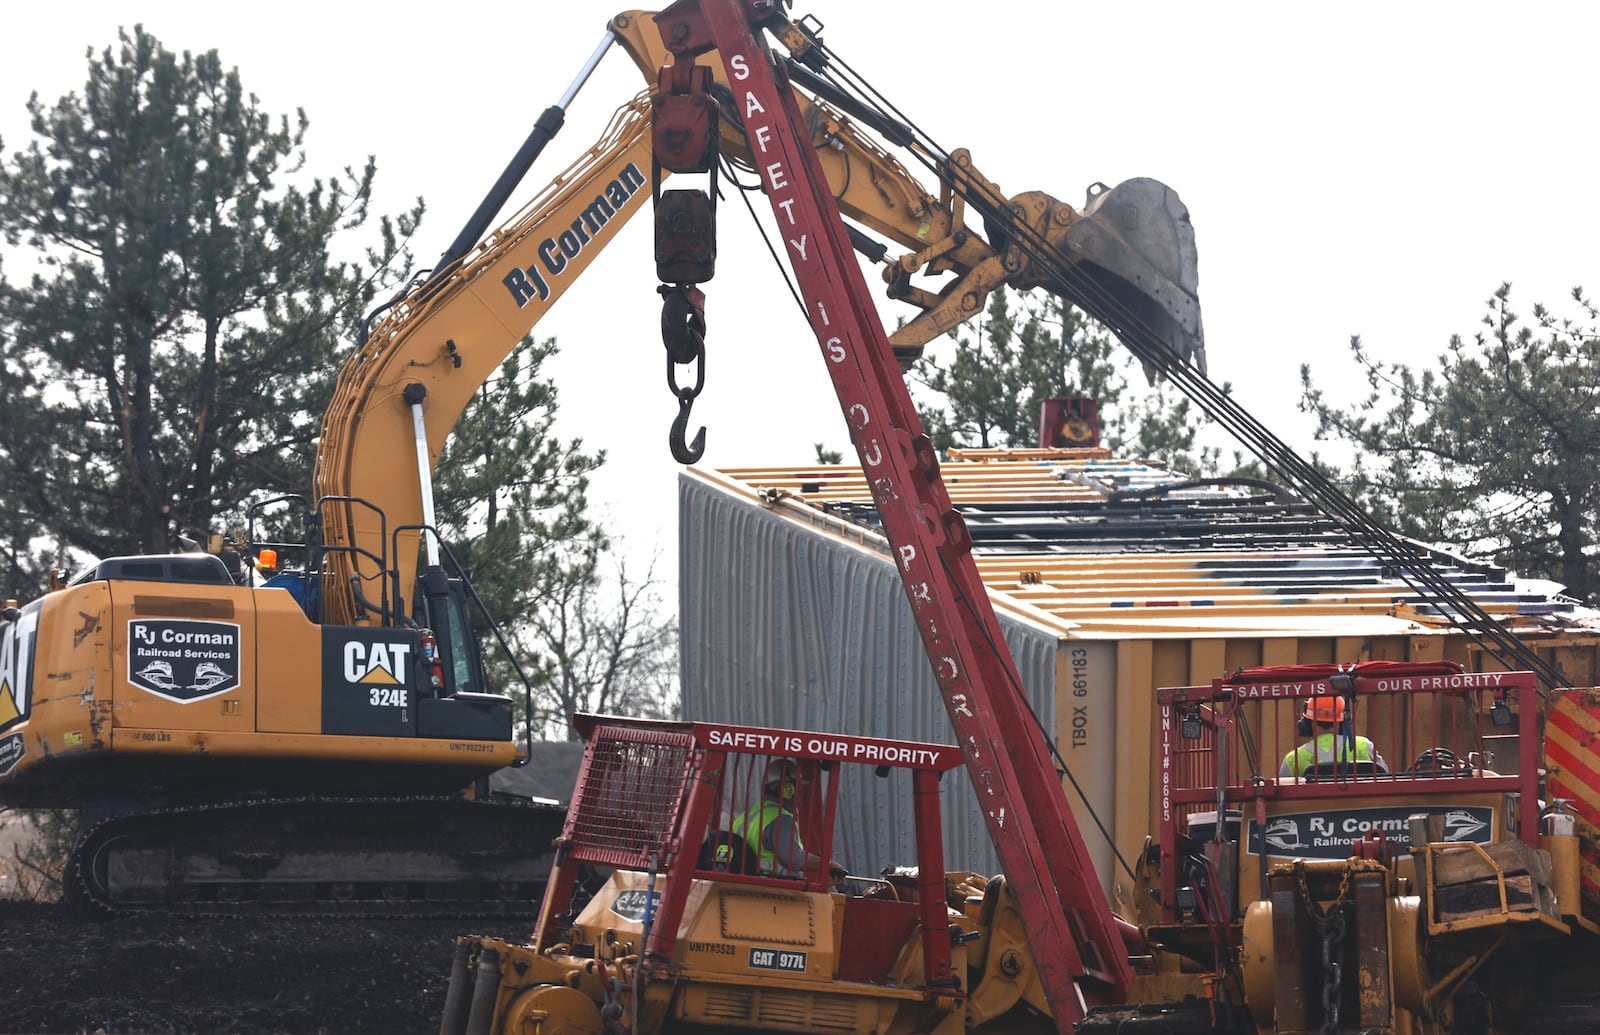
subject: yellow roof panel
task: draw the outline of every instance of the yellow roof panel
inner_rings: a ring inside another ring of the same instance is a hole
[[[1276,486],[1259,482],[1192,479],[1158,465],[1113,457],[1105,450],[956,451],[940,468],[947,491],[972,535],[976,567],[998,606],[1085,633],[1140,634],[1283,630],[1286,635],[1355,635],[1381,625],[1385,632],[1447,626],[1449,617],[1366,551],[1334,522]],[[870,549],[887,552],[866,480],[858,466],[811,465],[691,471],[692,475],[712,481],[790,518]],[[1505,617],[1534,616],[1560,624],[1563,616],[1593,617],[1564,598],[1521,591],[1494,565],[1430,549],[1436,571],[1490,612]]]

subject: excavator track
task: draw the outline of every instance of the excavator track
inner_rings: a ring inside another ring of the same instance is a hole
[[[536,909],[553,862],[552,841],[560,832],[566,809],[554,802],[447,797],[343,798],[305,797],[173,808],[115,816],[97,823],[80,837],[70,862],[67,885],[74,900],[114,915],[158,913],[177,916],[470,917],[531,916]]]

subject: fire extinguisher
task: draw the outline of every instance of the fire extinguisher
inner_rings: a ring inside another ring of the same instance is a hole
[[[431,690],[435,696],[441,695],[444,688],[443,673],[435,635],[431,629],[423,628],[420,633],[422,660]]]

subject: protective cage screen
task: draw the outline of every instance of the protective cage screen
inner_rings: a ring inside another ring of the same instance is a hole
[[[693,738],[686,732],[658,731],[602,726],[593,735],[569,812],[565,834],[576,860],[641,870],[663,862],[682,798],[693,751]]]

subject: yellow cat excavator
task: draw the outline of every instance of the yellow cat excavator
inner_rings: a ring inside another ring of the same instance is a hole
[[[722,61],[708,50],[658,81],[668,47],[649,13],[620,14],[564,99],[541,116],[525,145],[432,273],[391,302],[343,368],[323,422],[311,496],[262,500],[247,511],[242,532],[208,553],[104,558],[34,601],[6,608],[0,631],[0,804],[83,810],[85,825],[67,876],[71,892],[114,911],[487,914],[531,910],[546,879],[561,808],[489,795],[487,774],[519,760],[511,699],[487,684],[469,608],[472,594],[433,527],[431,473],[445,441],[474,392],[635,213],[661,194],[657,223],[687,242],[686,254],[657,251],[673,364],[689,371],[704,354],[692,228],[710,213],[710,193],[660,189],[667,176],[695,172],[694,143],[718,142],[729,176],[750,168],[767,178],[770,165]],[[1180,357],[1203,358],[1192,229],[1176,195],[1148,179],[1095,189],[1082,210],[1038,192],[1006,196],[961,152],[939,153],[909,129],[840,95],[797,59],[792,94],[828,191],[854,223],[850,245],[880,267],[889,296],[910,305],[908,322],[888,342],[902,357],[979,310],[995,286],[1047,284],[1070,299],[1089,289],[1126,300]],[[605,50],[620,43],[655,89],[622,106],[601,140],[498,229],[489,229]],[[682,433],[699,378],[680,389],[672,452],[683,463],[699,458],[700,443]],[[260,532],[285,511],[301,515],[305,536],[288,542]],[[940,185],[930,194],[889,151],[893,146],[932,169]],[[796,55],[815,57],[814,28],[783,22]],[[844,346],[824,344],[836,364]]]

